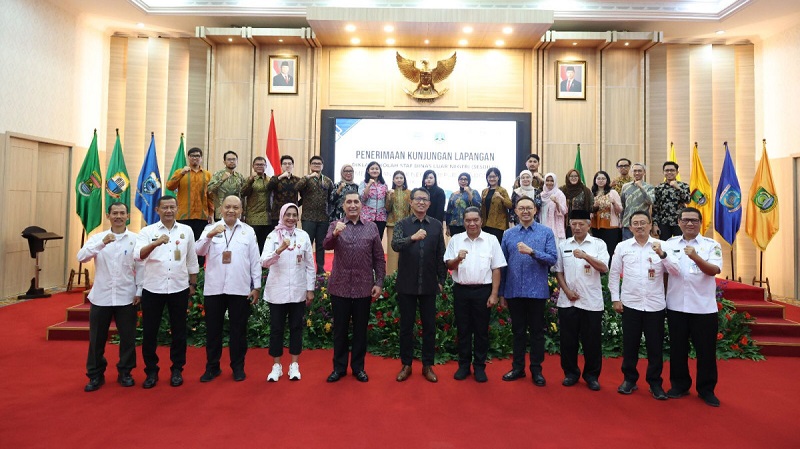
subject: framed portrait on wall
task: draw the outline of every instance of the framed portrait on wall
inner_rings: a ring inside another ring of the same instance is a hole
[[[560,60],[556,62],[556,100],[586,100],[586,87],[585,82],[587,78],[586,73],[586,61],[564,61]]]
[[[298,94],[297,82],[298,64],[298,55],[270,55],[269,58],[270,75],[269,88],[268,90],[269,94]]]

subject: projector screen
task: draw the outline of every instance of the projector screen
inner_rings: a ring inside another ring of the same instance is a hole
[[[376,115],[374,111],[323,111],[321,154],[325,161],[326,173],[338,182],[342,165],[349,163],[354,167],[356,183],[363,181],[366,167],[371,161],[379,161],[386,184],[392,186],[392,173],[401,169],[406,175],[408,188],[421,187],[423,173],[430,168],[436,172],[439,186],[449,195],[458,185],[457,181],[459,173],[468,172],[472,179],[471,187],[479,191],[486,187],[485,174],[488,168],[497,167],[503,176],[502,185],[510,189],[517,172],[530,152],[530,114],[429,113],[410,112]]]

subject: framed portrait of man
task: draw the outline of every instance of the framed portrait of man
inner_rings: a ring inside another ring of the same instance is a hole
[[[556,62],[556,99],[560,100],[564,99],[569,100],[586,100],[586,61],[564,61],[560,60]]]
[[[294,55],[270,55],[269,60],[270,76],[268,94],[298,94],[297,80],[298,64],[298,56]]]

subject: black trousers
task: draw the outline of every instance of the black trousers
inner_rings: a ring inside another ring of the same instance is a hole
[[[158,374],[159,369],[158,365],[159,359],[156,353],[158,333],[165,305],[168,311],[172,340],[170,348],[171,371],[182,371],[186,361],[187,313],[189,294],[189,288],[179,292],[168,294],[152,293],[145,289],[142,296],[143,329],[142,354],[145,365],[145,371],[147,375]]]
[[[608,255],[613,256],[616,247],[622,239],[622,230],[619,228],[591,228],[591,235],[602,240],[606,243]],[[603,261],[606,262],[610,265],[610,261]]]
[[[302,229],[310,236],[311,243],[315,245],[315,256],[317,273],[324,273],[325,251],[323,246],[323,242],[326,236],[327,230],[329,226],[329,222],[326,221],[322,222],[302,220]]]
[[[667,310],[670,340],[670,379],[671,387],[679,391],[687,391],[691,388],[692,382],[688,367],[689,344],[690,339],[695,348],[697,364],[697,376],[696,389],[699,394],[713,393],[717,382],[718,376],[716,358],[716,338],[718,330],[718,318],[717,313],[697,314]]]
[[[281,304],[269,303],[270,315],[270,341],[269,354],[273,357],[280,357],[283,355],[285,330],[288,317],[289,331],[290,336],[289,353],[292,355],[298,355],[302,352],[303,332],[303,320],[305,312],[305,301]]]
[[[451,233],[451,237],[456,235],[457,234],[465,232],[465,227],[463,226],[453,225],[449,225],[450,233]]]
[[[189,219],[185,220],[176,220],[180,223],[184,224],[188,226],[192,229],[194,236],[194,240],[197,241],[200,237],[206,226],[209,224],[207,220],[201,219]],[[198,256],[198,263],[200,267],[204,267],[205,256]]]
[[[676,225],[672,226],[664,224],[666,225],[659,225],[659,229],[660,233],[659,235],[659,239],[664,241],[668,240],[671,236],[679,236],[683,234],[679,226]]]
[[[578,365],[578,356],[579,344],[583,346],[584,362],[583,378],[587,381],[598,380],[602,365],[602,319],[603,311],[590,311],[575,307],[558,308],[558,314],[560,326],[561,365],[566,377],[577,379],[581,376],[581,371]]]
[[[374,223],[376,224],[381,239],[383,239],[386,226],[386,221],[375,221]]]
[[[646,380],[649,385],[662,386],[662,381],[664,328],[665,310],[650,312],[644,312],[624,306],[622,320],[623,342],[623,355],[622,370],[625,380],[635,384],[638,380],[639,376],[637,368],[639,350],[642,332],[644,333],[647,352],[648,364],[646,372]]]
[[[513,354],[512,369],[517,370],[524,370],[525,364],[525,355],[527,351],[528,343],[530,343],[530,373],[541,373],[542,369],[541,365],[544,359],[544,311],[547,299],[517,298],[506,298],[512,322],[513,346]]]
[[[371,301],[371,297],[355,298],[348,298],[331,295],[333,322],[333,370],[339,373],[345,373],[348,365],[348,352],[350,356],[350,366],[353,374],[364,370],[365,356],[367,349],[367,331]],[[352,342],[348,341],[349,329],[352,321]]]
[[[247,350],[247,326],[250,313],[250,304],[247,296],[221,294],[205,296],[205,320],[207,329],[206,340],[206,353],[207,359],[206,370],[215,371],[219,369],[222,351],[223,329],[226,309],[229,317],[229,344],[230,366],[234,372],[244,371],[245,357]]]
[[[400,327],[399,342],[400,358],[403,365],[411,365],[413,360],[414,346],[414,336],[413,332],[416,319],[417,306],[419,306],[419,313],[422,326],[422,355],[421,359],[423,366],[430,366],[434,364],[435,346],[435,318],[436,312],[435,295],[418,295],[398,294],[397,299],[400,315]]]
[[[459,367],[468,366],[472,363],[475,368],[485,368],[489,344],[489,335],[488,328],[491,309],[487,307],[487,301],[491,293],[492,285],[468,285],[454,284],[453,288],[455,321],[456,321],[458,341]]]
[[[270,225],[250,225],[254,230],[259,248],[259,254],[263,253],[263,247],[267,237],[274,228],[274,226]]]
[[[484,231],[495,236],[500,244],[501,242],[502,244],[502,238],[505,231],[500,229],[486,226],[482,227],[483,232]]]
[[[86,365],[86,375],[90,379],[104,375],[108,362],[104,356],[111,319],[115,321],[120,340],[119,347],[119,360],[117,368],[119,374],[129,374],[136,365],[136,345],[135,341],[137,320],[136,307],[132,304],[121,306],[99,306],[92,304],[90,310],[89,324],[90,328],[90,340]]]

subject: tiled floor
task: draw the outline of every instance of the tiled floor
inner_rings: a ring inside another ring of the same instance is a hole
[[[16,304],[22,301],[27,301],[25,300],[21,300],[17,299],[17,295],[12,296],[0,299],[0,308],[9,305]],[[55,294],[67,290],[63,287],[58,288],[46,289],[44,293]]]

